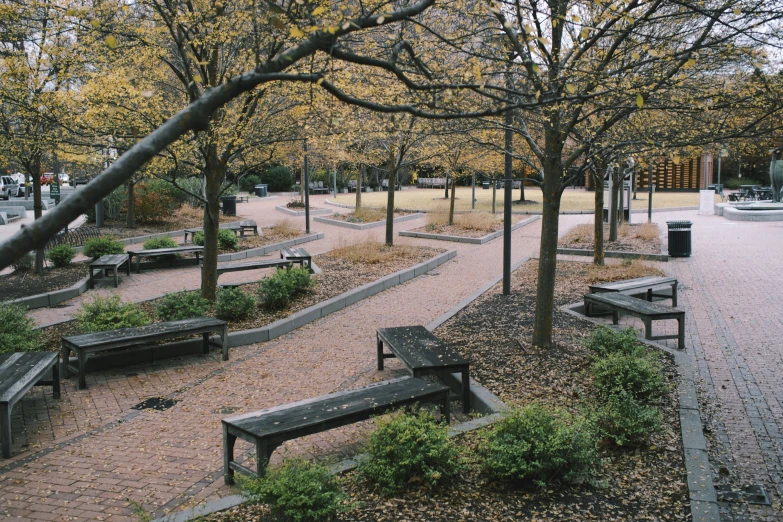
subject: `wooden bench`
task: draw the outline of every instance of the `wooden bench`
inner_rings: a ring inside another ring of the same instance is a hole
[[[608,308],[612,311],[614,325],[618,324],[620,310],[639,318],[645,323],[645,338],[649,340],[668,339],[677,339],[677,349],[684,349],[685,312],[672,307],[646,301],[619,293],[599,293],[597,294],[585,294],[584,299],[585,315],[589,317],[593,314],[592,308],[597,305]],[[652,336],[652,321],[667,319],[676,319],[678,323],[678,335]]]
[[[464,413],[470,413],[470,393],[469,362],[465,359],[452,347],[439,339],[421,325],[376,329],[377,345],[378,370],[383,371],[385,358],[399,358],[408,369],[413,377],[419,377],[429,374],[441,375],[446,373],[461,372],[462,376],[462,397]],[[386,354],[383,349],[384,345],[390,350],[391,354]]]
[[[123,350],[169,338],[183,337],[196,334],[203,334],[203,355],[209,354],[210,345],[222,347],[222,357],[224,361],[228,360],[227,322],[218,319],[206,317],[199,317],[182,320],[165,322],[141,326],[66,337],[62,337],[62,349],[63,371],[64,377],[68,377],[71,370],[78,374],[79,380],[79,389],[86,389],[85,371],[87,358],[97,352],[109,352]],[[213,332],[217,332],[223,341],[219,344],[211,342],[208,335]],[[76,352],[78,359],[78,367],[70,366],[70,351]]]
[[[200,256],[204,250],[204,246],[191,245],[193,246],[185,246],[169,248],[127,251],[130,258],[129,262],[132,262],[133,257],[137,256],[136,265],[136,274],[140,273],[140,269],[141,259],[144,257],[154,257],[166,255],[188,253],[195,253],[197,265],[200,263]]]
[[[304,269],[305,265],[309,269],[311,269],[311,256],[304,248],[294,247],[287,247],[280,250],[280,257],[289,261],[299,263]]]
[[[104,255],[89,264],[89,275],[88,288],[94,288],[94,270],[104,270],[104,275],[108,277],[109,270],[113,270],[114,282],[114,287],[118,288],[118,269],[121,265],[126,264],[127,275],[130,275],[130,258],[128,254],[117,254],[113,255]]]
[[[217,276],[219,277],[222,273],[238,271],[251,270],[274,267],[279,268],[289,267],[293,264],[297,263],[304,267],[304,261],[302,260],[280,259],[282,260],[262,260],[242,262],[236,262],[220,264],[217,267]]]
[[[52,385],[54,398],[60,398],[60,385],[58,359],[58,354],[49,352],[0,353],[0,442],[2,446],[2,457],[8,459],[11,455],[12,436],[11,427],[11,413],[14,406],[34,385]],[[50,373],[53,380],[41,380]]]
[[[269,459],[276,448],[286,441],[362,421],[404,406],[429,402],[439,404],[443,420],[448,424],[450,416],[449,388],[443,385],[409,377],[386,381],[359,388],[335,393],[233,417],[222,420],[224,460],[224,480],[227,485],[234,484],[234,472],[238,471],[250,475],[263,476]],[[256,445],[257,467],[256,473],[234,461],[234,448],[237,437]]]
[[[677,307],[677,300],[678,282],[676,278],[670,277],[647,276],[639,278],[595,285],[590,285],[589,289],[590,293],[608,293],[617,292],[627,295],[631,295],[646,292],[646,297],[647,301],[652,302],[654,297],[658,297],[666,299],[672,298],[672,306]],[[662,287],[671,287],[671,296],[659,293],[654,293],[655,289]]]
[[[257,237],[259,234],[257,223],[253,220],[246,220],[246,221],[227,223],[219,226],[219,229],[224,229],[233,231],[238,237],[245,237],[245,232],[253,232]],[[190,228],[184,230],[184,239],[183,243],[187,243],[189,234],[191,237],[191,241],[195,233],[203,231],[203,228]]]

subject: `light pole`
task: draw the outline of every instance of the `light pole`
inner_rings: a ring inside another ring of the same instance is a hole
[[[304,193],[304,199],[306,223],[306,233],[310,235],[310,217],[309,194],[309,176],[308,153],[308,148],[307,139],[305,138],[303,142],[304,158],[304,179],[303,183]]]

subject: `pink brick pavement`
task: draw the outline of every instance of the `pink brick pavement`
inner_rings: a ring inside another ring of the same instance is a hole
[[[311,397],[393,376],[395,371],[377,372],[374,368],[374,331],[376,327],[430,322],[470,294],[502,270],[502,241],[498,239],[482,246],[408,239],[411,243],[458,249],[458,257],[431,273],[384,292],[273,341],[231,350],[231,360],[223,364],[216,355],[204,358],[190,357],[90,374],[88,390],[76,391],[73,380],[64,383],[62,400],[54,401],[41,389],[30,392],[14,411],[14,457],[0,467],[0,513],[28,520],[130,520],[132,499],[157,516],[235,492],[222,485],[222,453],[220,423],[224,406],[244,412]],[[152,271],[153,285],[120,284],[120,293],[127,298],[161,294],[163,283],[194,288],[194,269]],[[338,452],[357,440],[357,428],[329,432],[287,445],[286,449],[300,453]],[[326,232],[326,238],[307,246],[312,253],[323,252],[345,241],[382,234],[384,230],[357,232],[318,223],[312,229]],[[513,260],[537,254],[540,221],[514,232]],[[165,412],[129,410],[130,406],[149,396],[172,396],[181,402]],[[283,215],[268,209],[259,209],[258,224],[280,220]],[[585,220],[580,215],[562,217],[563,229]],[[416,221],[401,224],[397,230],[421,225]],[[246,216],[251,203],[239,208]]]

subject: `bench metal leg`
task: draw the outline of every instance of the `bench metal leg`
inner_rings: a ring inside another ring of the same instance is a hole
[[[9,403],[2,403],[0,406],[0,443],[2,443],[2,457],[5,459],[10,458],[11,454],[11,430],[10,407]]]
[[[89,289],[93,289],[94,287],[94,278],[93,271],[92,267],[89,267],[89,274],[88,287]]]
[[[60,398],[60,380],[59,361],[56,360],[52,368],[52,378],[53,396],[56,400]]]
[[[384,368],[383,343],[379,336],[376,334],[377,342],[377,351],[378,363],[377,365],[378,371],[383,371]]]
[[[678,282],[675,281],[672,285],[672,305],[673,307],[677,307],[677,302],[678,298],[677,294],[678,286]]]
[[[265,474],[271,455],[266,441],[260,440],[256,440],[256,474],[258,478],[262,478]]]
[[[131,272],[130,259],[128,259],[125,264],[126,264],[126,272],[129,277],[131,274]]]
[[[228,361],[229,359],[228,348],[229,350],[228,341],[228,331],[227,326],[224,326],[221,338],[222,338],[222,361]]]
[[[613,325],[617,325],[619,322],[619,312],[618,310],[614,310],[613,309],[612,314]]]
[[[645,339],[650,340],[652,339],[652,321],[649,319],[644,319],[643,322],[644,322],[645,330]]]
[[[70,348],[63,343],[61,349],[61,356],[63,363],[63,378],[68,378],[70,374],[68,367],[68,364],[70,356]]]
[[[652,302],[653,300],[653,293],[652,288],[650,288],[647,290],[646,299],[648,302]]]
[[[140,264],[141,256],[137,256],[136,267],[136,273],[139,274],[140,272]]]
[[[685,333],[685,317],[683,312],[682,316],[677,318],[678,324],[678,343],[677,348],[681,350],[685,349],[684,341]]]
[[[462,377],[463,399],[463,413],[468,414],[470,411],[470,385],[469,368],[462,369]]]
[[[448,389],[443,396],[441,407],[442,422],[446,424],[450,424],[450,392]]]
[[[223,423],[223,441],[224,463],[224,483],[227,485],[234,485],[234,471],[231,467],[231,463],[234,459],[234,448],[237,437],[228,433],[228,427]]]
[[[202,347],[202,355],[208,355],[209,353],[210,347],[209,340],[210,334],[208,333],[203,333],[202,336],[203,340]]]
[[[87,389],[85,372],[86,368],[86,353],[82,350],[77,350],[78,360],[78,369],[79,389]]]
[[[114,287],[117,288],[118,286],[118,273],[117,266],[114,266],[113,270],[114,278]]]

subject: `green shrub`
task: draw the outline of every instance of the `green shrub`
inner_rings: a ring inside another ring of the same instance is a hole
[[[34,323],[27,313],[27,308],[14,304],[4,304],[0,303],[0,354],[6,353],[28,351],[34,351],[42,349],[39,330],[34,329]]]
[[[431,414],[420,409],[416,414],[397,414],[388,419],[378,419],[378,428],[369,438],[367,446],[367,459],[360,464],[359,469],[361,476],[375,483],[384,494],[391,495],[403,489],[414,477],[427,484],[434,486],[443,479],[455,475],[460,467],[457,448],[448,437],[448,426],[437,423]]]
[[[84,255],[93,259],[97,259],[105,255],[118,254],[122,254],[125,252],[123,243],[111,236],[104,236],[102,237],[89,239],[84,244]]]
[[[230,230],[220,229],[218,233],[218,245],[219,249],[228,250],[235,250],[239,241],[235,233]],[[203,246],[205,242],[204,231],[198,231],[193,236],[193,243],[197,245]]]
[[[584,417],[573,415],[563,409],[550,409],[538,404],[532,404],[520,409],[512,410],[506,418],[497,423],[480,446],[480,453],[483,457],[486,470],[495,477],[507,480],[532,483],[541,487],[552,481],[560,479],[570,480],[582,474],[588,474],[595,468],[597,461],[597,440],[594,424]]]
[[[262,183],[260,177],[254,174],[250,174],[240,179],[239,184],[240,190],[247,192],[254,192],[255,186]]]
[[[176,210],[181,206],[180,198],[185,194],[170,183],[156,178],[149,178],[137,184],[134,190],[134,216],[140,223],[165,221]]]
[[[602,356],[613,353],[634,354],[642,349],[637,337],[636,331],[632,328],[628,328],[621,331],[616,331],[610,328],[604,326],[600,326],[592,332],[585,345],[598,355]]]
[[[61,267],[68,266],[76,255],[75,249],[69,245],[59,245],[48,250],[46,256],[52,262],[55,267]]]
[[[175,248],[179,246],[171,237],[167,237],[163,237],[149,238],[143,242],[143,248],[146,250],[150,250],[166,248]],[[175,254],[165,254],[167,255],[155,256],[151,259],[159,260],[164,259],[173,259],[178,256]]]
[[[105,298],[99,296],[94,298],[91,302],[85,302],[74,316],[80,331],[84,333],[89,333],[128,327],[134,327],[149,324],[151,320],[137,305],[130,303],[123,303],[118,294],[114,294],[109,297]]]
[[[253,501],[267,504],[276,519],[290,520],[298,522],[316,522],[333,519],[338,512],[344,509],[343,501],[347,498],[333,474],[321,464],[306,461],[300,458],[284,459],[280,467],[268,470],[267,475],[260,479],[240,477],[239,483],[245,494]]]
[[[611,395],[607,399],[597,412],[597,422],[602,435],[610,439],[619,446],[635,445],[647,439],[650,434],[662,430],[662,416],[657,407],[642,404],[634,398],[632,394],[622,391]]]
[[[110,220],[117,219],[122,213],[127,211],[127,190],[124,184],[115,189],[107,196],[103,200],[104,218]],[[96,220],[95,205],[91,205],[85,212],[88,222],[94,223]]]
[[[262,280],[259,284],[259,292],[261,300],[267,307],[274,309],[281,309],[288,305],[291,300],[295,295],[303,290],[312,286],[313,281],[307,268],[279,270],[273,275]]]
[[[28,271],[33,269],[35,258],[34,254],[30,253],[26,253],[21,257],[17,260],[12,263],[14,270],[18,272],[23,272]]]
[[[640,352],[634,355],[628,355],[621,353],[610,354],[603,358],[595,360],[591,366],[593,381],[601,397],[606,399],[610,396],[627,392],[636,400],[646,404],[660,398],[667,389],[665,379],[661,371],[660,363],[656,355]]]
[[[210,310],[210,302],[201,296],[200,291],[192,291],[190,292],[179,292],[166,294],[162,300],[156,305],[156,313],[163,321],[173,321],[203,316]]]
[[[294,178],[289,168],[282,166],[278,166],[267,170],[262,175],[262,183],[267,183],[269,192],[283,192],[288,191],[290,187],[294,184]]]
[[[256,304],[256,300],[254,296],[241,290],[240,288],[223,288],[218,291],[216,305],[215,309],[217,317],[223,319],[241,319],[246,317],[255,311]]]

